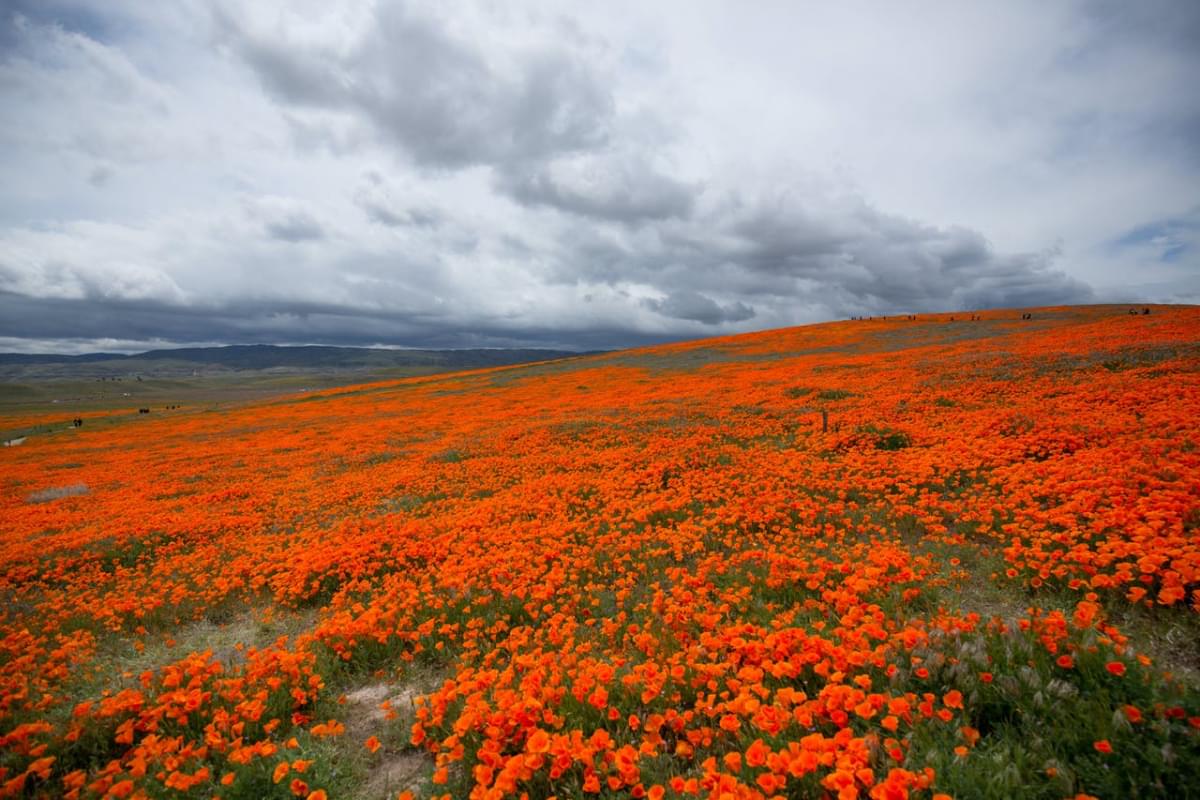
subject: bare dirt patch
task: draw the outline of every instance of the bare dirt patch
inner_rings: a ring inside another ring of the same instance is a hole
[[[392,798],[402,791],[418,792],[433,768],[432,758],[426,751],[412,747],[408,742],[408,732],[414,719],[417,698],[432,689],[437,682],[432,676],[421,676],[402,682],[380,682],[364,685],[346,694],[344,698],[345,743],[359,748],[373,735],[383,744],[374,755],[368,768],[368,776],[360,796],[366,798]]]
[[[66,497],[82,495],[88,493],[88,488],[86,484],[80,483],[75,484],[49,488],[31,494],[26,497],[26,502],[31,503],[43,503]]]

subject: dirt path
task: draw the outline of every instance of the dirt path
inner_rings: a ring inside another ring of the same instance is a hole
[[[346,694],[344,707],[346,728],[345,743],[358,748],[371,736],[377,737],[384,745],[373,755],[368,779],[360,796],[364,798],[393,798],[400,792],[407,790],[416,793],[432,771],[433,763],[430,753],[410,747],[407,740],[407,733],[415,716],[415,699],[433,687],[430,680],[414,680],[407,683],[378,682],[366,685]]]

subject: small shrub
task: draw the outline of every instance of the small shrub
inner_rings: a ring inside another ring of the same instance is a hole
[[[467,456],[463,451],[451,448],[441,452],[433,456],[433,460],[442,463],[458,463],[464,460]]]
[[[906,448],[911,446],[911,438],[907,433],[893,428],[876,426],[868,424],[859,428],[859,433],[868,435],[867,442],[871,443],[876,449],[894,451]]]
[[[894,451],[906,448],[911,445],[910,437],[905,433],[898,431],[894,431],[880,434],[875,440],[875,445],[876,449]]]

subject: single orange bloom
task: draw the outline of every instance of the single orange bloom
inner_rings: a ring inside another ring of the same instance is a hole
[[[963,708],[963,696],[959,690],[952,690],[943,696],[943,702],[947,707],[961,709]]]
[[[113,797],[122,798],[130,795],[135,787],[131,780],[124,780],[115,784],[109,789],[108,794]],[[25,776],[19,776],[23,778]]]
[[[326,791],[322,789],[319,789],[312,792],[307,796],[306,800],[327,800],[327,795]]]
[[[1058,666],[1064,669],[1071,669],[1074,665],[1073,658],[1069,655],[1061,655],[1056,661]]]
[[[1186,591],[1180,586],[1164,587],[1159,593],[1157,603],[1165,605],[1172,605],[1186,598]]]
[[[364,746],[372,753],[376,752],[381,748],[381,743],[374,734],[365,741]]]
[[[550,747],[550,737],[543,729],[538,729],[527,739],[526,748],[530,753],[545,753],[549,751]]]
[[[1123,662],[1116,661],[1112,661],[1107,663],[1105,667],[1108,672],[1115,676],[1121,676],[1125,674],[1126,668]]]
[[[766,764],[768,756],[770,755],[770,749],[766,747],[761,738],[755,740],[746,751],[746,764],[752,767],[760,767]]]
[[[286,762],[280,762],[275,769],[273,775],[273,783],[279,784],[288,773],[290,769],[290,765]]]
[[[602,709],[608,706],[608,694],[606,689],[602,686],[598,686],[588,698],[588,703],[598,709]]]
[[[1096,751],[1105,754],[1109,754],[1113,752],[1112,746],[1108,740],[1101,740],[1094,742],[1093,746]]]
[[[770,772],[766,772],[759,775],[756,781],[759,787],[769,794],[774,792],[781,785],[780,780]]]

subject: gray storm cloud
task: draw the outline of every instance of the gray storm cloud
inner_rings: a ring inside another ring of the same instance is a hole
[[[507,48],[491,62],[475,41],[454,33],[446,22],[402,3],[382,3],[364,26],[341,40],[306,39],[286,27],[262,28],[218,8],[214,14],[222,41],[250,65],[268,93],[282,103],[338,112],[362,118],[421,164],[449,168],[480,164],[505,164],[541,159],[557,153],[584,151],[605,142],[614,103],[600,76],[574,57],[570,48],[553,41]]]
[[[0,20],[0,339],[37,341],[272,342],[386,343],[425,346],[613,347],[866,314],[1116,300],[1181,300],[1200,296],[1195,220],[1200,167],[1195,134],[1200,104],[1186,89],[1200,64],[1190,31],[1200,32],[1196,5],[1183,2],[1044,7],[1022,1],[988,9],[931,5],[920,14],[852,6],[772,9],[734,19],[720,6],[577,8],[568,16],[533,6],[189,1],[171,10],[125,0],[9,3]],[[1001,27],[1013,35],[1003,43],[986,32]]]
[[[707,296],[690,290],[684,290],[669,294],[663,299],[644,299],[643,304],[656,312],[668,317],[699,322],[710,325],[726,322],[739,322],[752,318],[755,314],[753,309],[739,302],[723,307]]]
[[[641,157],[606,154],[591,154],[581,159],[559,159],[532,169],[521,169],[521,164],[510,169],[498,184],[517,201],[527,205],[549,207],[596,219],[632,223],[690,216],[700,191],[698,187],[664,174]]]

